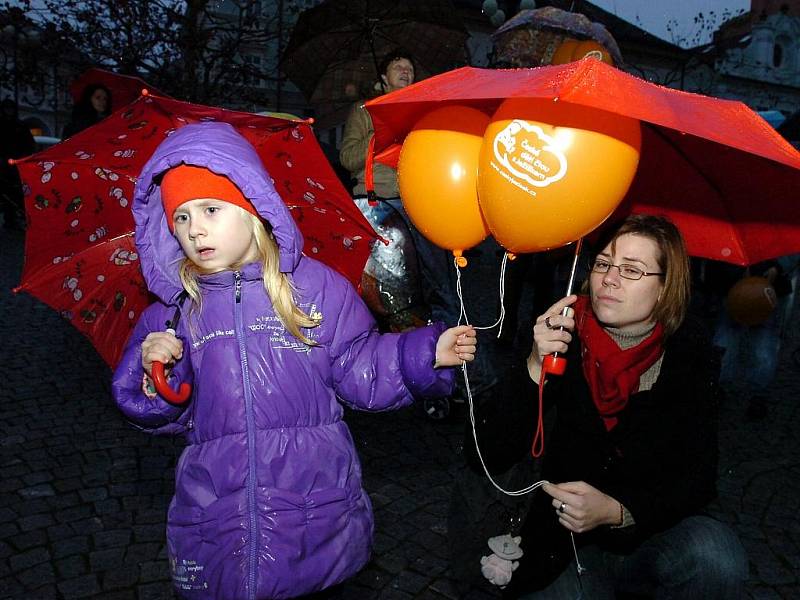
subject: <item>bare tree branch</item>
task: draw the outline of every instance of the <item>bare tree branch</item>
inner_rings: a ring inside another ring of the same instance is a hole
[[[12,4],[6,0],[0,4],[0,25],[16,26],[18,38],[23,30],[38,29],[39,33],[48,32],[48,47],[32,56],[39,57],[33,65],[20,65],[16,77],[33,81],[46,55],[62,64],[68,63],[75,72],[94,65],[125,74],[139,75],[157,88],[177,98],[212,104],[265,104],[267,92],[259,83],[277,80],[279,76],[273,48],[279,35],[278,18],[274,4],[250,0],[226,0],[219,2],[204,0],[42,0],[35,9],[28,0]],[[298,11],[293,2],[286,0],[286,10]],[[6,74],[0,64],[0,72],[5,77],[11,77],[10,68]]]

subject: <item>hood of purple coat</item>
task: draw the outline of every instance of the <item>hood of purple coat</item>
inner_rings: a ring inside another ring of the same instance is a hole
[[[280,268],[282,272],[292,272],[300,261],[304,240],[287,207],[278,194],[268,173],[254,147],[229,124],[218,122],[206,122],[180,127],[161,143],[145,165],[136,183],[132,210],[135,223],[135,240],[148,289],[166,303],[173,303],[179,293],[183,291],[178,274],[179,265],[184,255],[176,237],[170,232],[161,200],[160,175],[170,168],[183,164],[207,168],[216,174],[225,176],[235,183],[264,219],[271,224],[280,255]]]

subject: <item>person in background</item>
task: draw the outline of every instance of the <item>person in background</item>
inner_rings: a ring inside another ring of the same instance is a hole
[[[73,107],[71,117],[63,130],[62,137],[65,139],[97,123],[112,113],[112,99],[110,90],[102,84],[89,84],[83,89],[80,99]]]
[[[446,251],[436,246],[421,234],[409,219],[400,200],[396,170],[378,162],[374,162],[374,184],[377,203],[374,207],[368,202],[365,181],[365,164],[369,143],[374,133],[372,119],[360,101],[352,108],[345,124],[340,151],[340,163],[350,171],[355,182],[353,193],[356,204],[369,220],[380,225],[392,213],[400,214],[408,228],[414,244],[423,283],[422,294],[431,312],[431,320],[438,320],[454,325],[458,320],[460,311],[456,289],[452,256]],[[400,47],[386,54],[379,66],[380,76],[373,89],[379,95],[396,91],[415,82],[415,68],[411,54]]]
[[[24,220],[22,184],[17,166],[9,164],[8,160],[20,158],[35,153],[35,142],[29,128],[19,119],[17,105],[11,98],[5,98],[0,105],[0,155],[0,192],[2,196],[0,203],[6,229],[21,230]]]
[[[475,416],[494,472],[502,472],[530,453],[539,412],[537,399],[544,357],[555,352],[567,356],[567,367],[564,376],[549,375],[542,397],[553,427],[545,432],[541,468],[546,484],[534,496],[519,533],[524,554],[517,565],[493,553],[485,559],[484,576],[496,578],[501,570],[508,597],[531,599],[615,598],[617,593],[639,594],[666,599],[739,599],[748,573],[747,557],[739,540],[728,526],[704,514],[704,507],[715,497],[718,459],[717,418],[719,365],[709,335],[700,322],[686,316],[690,287],[689,263],[682,237],[674,224],[661,217],[634,214],[602,239],[592,260],[586,295],[561,298],[535,320],[533,347],[527,359],[517,361],[494,390],[494,399]]]
[[[189,441],[177,465],[175,493],[167,516],[167,548],[175,591],[182,597],[214,600],[295,598],[335,586],[360,570],[369,560],[374,525],[370,501],[361,484],[361,469],[351,434],[343,419],[343,403],[360,410],[384,411],[410,405],[415,398],[449,394],[455,367],[475,358],[475,330],[467,325],[448,329],[441,322],[400,334],[382,334],[352,285],[335,271],[302,253],[303,239],[256,151],[231,125],[211,122],[183,126],[160,144],[137,180],[133,204],[138,252],[148,287],[160,300],[143,311],[114,374],[113,391],[120,410],[135,426],[154,434],[183,434]],[[153,383],[153,362],[167,364],[171,381],[193,382],[193,395],[186,404],[170,404]],[[188,300],[176,336],[164,330],[183,298]]]
[[[714,325],[714,344],[723,350],[720,383],[731,393],[743,393],[747,399],[746,417],[754,421],[764,419],[768,414],[770,387],[776,377],[783,338],[793,303],[793,284],[791,279],[797,269],[799,255],[794,255],[760,262],[746,268],[712,261],[707,262],[704,269],[705,279],[704,283],[710,295],[716,314],[716,321]],[[755,324],[742,324],[733,319],[726,305],[731,288],[741,279],[750,276],[764,277],[775,292],[773,310],[763,322]]]
[[[366,157],[370,140],[374,133],[372,120],[362,101],[353,106],[346,121],[340,148],[340,160],[343,166],[349,170],[355,183],[353,190],[356,199],[366,198],[365,175]],[[411,56],[406,50],[399,48],[387,54],[382,60],[379,66],[380,75],[372,91],[373,97],[404,88],[413,83],[415,79],[415,70]],[[381,163],[374,163],[374,180],[375,192],[378,198],[387,200],[400,198],[396,170]]]

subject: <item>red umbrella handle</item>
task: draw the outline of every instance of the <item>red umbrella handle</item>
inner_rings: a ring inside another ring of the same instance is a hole
[[[167,381],[164,370],[164,364],[158,361],[154,361],[151,368],[153,381],[157,392],[167,401],[174,404],[184,404],[189,398],[192,391],[191,385],[185,382],[181,383],[177,392],[170,387]]]

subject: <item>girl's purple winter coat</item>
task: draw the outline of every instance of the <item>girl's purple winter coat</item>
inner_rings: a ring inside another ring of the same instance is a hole
[[[372,317],[351,285],[335,271],[302,254],[303,240],[285,204],[281,200],[253,147],[228,124],[206,123],[183,126],[160,145],[137,181],[133,210],[136,223],[136,241],[147,286],[161,300],[145,310],[129,340],[113,382],[115,398],[124,415],[138,427],[155,434],[184,434],[188,442],[176,468],[176,492],[168,510],[167,543],[173,582],[180,595],[188,598],[239,599],[290,598],[320,590],[354,575],[369,560],[373,523],[370,502],[361,484],[361,470],[351,435],[343,420],[341,402],[358,409],[380,411],[409,405],[413,396],[446,395],[452,386],[453,369],[432,370],[436,341],[444,326],[432,326],[401,334],[378,334]],[[149,399],[142,393],[141,343],[149,332],[164,330],[181,290],[177,268],[183,253],[167,226],[157,183],[162,172],[181,163],[205,167],[234,181],[271,226],[280,250],[281,270],[291,275],[300,309],[322,318],[321,326],[303,331],[318,345],[310,348],[288,334],[276,316],[262,285],[260,264],[249,264],[237,272],[221,272],[202,279],[203,308],[198,317],[184,309],[178,334],[184,343],[184,357],[176,364],[170,379],[194,384],[193,398],[181,408],[157,398]]]

